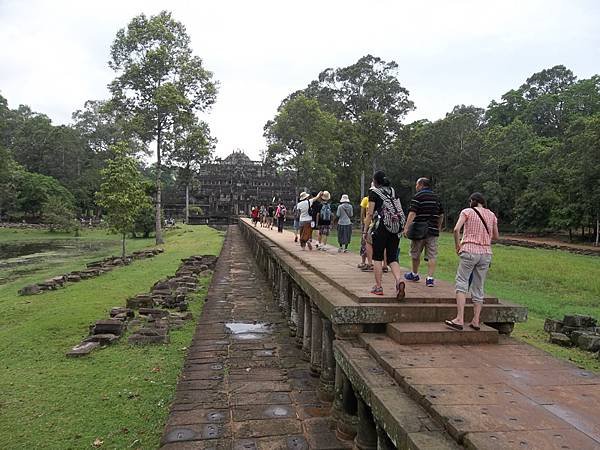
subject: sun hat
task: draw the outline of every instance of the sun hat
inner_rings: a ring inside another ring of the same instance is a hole
[[[308,193],[304,192],[302,192],[299,197],[300,201],[303,201],[307,199],[310,195]]]
[[[350,203],[349,198],[347,194],[344,194],[341,196],[340,203]]]
[[[322,195],[322,199],[326,201],[329,201],[331,197],[331,194],[327,191],[323,191]]]

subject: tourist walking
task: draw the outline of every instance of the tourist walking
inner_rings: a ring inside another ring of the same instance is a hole
[[[276,209],[275,214],[277,222],[277,230],[279,233],[283,233],[284,224],[287,212],[283,202],[280,201]]]
[[[318,233],[318,215],[320,211],[322,204],[319,200],[315,200],[312,205],[310,211],[310,212],[312,219],[312,229],[314,233],[315,229]],[[310,240],[312,244],[312,233],[311,235],[311,239]],[[316,197],[315,193],[312,197]],[[318,249],[318,245],[317,243],[317,247]]]
[[[373,186],[369,191],[369,203],[365,223],[367,229],[371,224],[376,211],[379,217],[373,228],[372,234],[373,250],[373,259],[375,279],[375,284],[371,290],[373,295],[383,295],[382,279],[383,271],[383,260],[385,259],[394,276],[396,283],[396,299],[402,299],[405,295],[405,284],[402,280],[402,275],[398,261],[400,237],[405,221],[405,217],[400,201],[397,197],[394,189],[389,184],[384,172],[380,170],[373,174]]]
[[[428,266],[428,273],[426,279],[426,286],[434,287],[434,277],[438,248],[439,233],[443,223],[444,211],[438,196],[432,190],[431,181],[427,178],[422,177],[416,181],[416,193],[412,199],[410,205],[409,212],[404,230],[404,236],[411,240],[410,251],[412,270],[404,274],[405,280],[416,282],[420,281],[419,269],[421,253],[425,250],[425,260]]]
[[[327,245],[328,237],[330,233],[333,216],[332,208],[330,202],[331,196],[328,191],[324,191],[322,195],[322,200],[316,220],[318,225],[318,241],[317,248],[323,251],[327,251]]]
[[[260,212],[258,207],[256,206],[254,206],[251,211],[252,222],[256,228],[259,218]]]
[[[337,209],[336,215],[337,223],[337,232],[339,247],[338,252],[348,252],[348,246],[351,240],[352,232],[352,226],[353,208],[350,202],[347,194],[343,194],[340,199],[340,203]]]
[[[462,330],[464,325],[464,312],[466,300],[466,294],[470,292],[473,304],[474,314],[469,327],[475,330],[480,330],[480,315],[484,299],[484,284],[492,258],[491,242],[499,238],[497,219],[493,212],[487,209],[485,199],[482,194],[476,192],[471,195],[469,201],[469,208],[463,209],[453,230],[456,252],[459,256],[460,260],[456,275],[456,292],[457,316],[452,320],[445,321],[446,325],[453,329]],[[462,228],[462,240],[460,236]]]
[[[297,203],[296,203],[293,208],[293,212],[294,220],[293,224],[294,234],[294,242],[298,243],[300,224],[300,213],[297,207]],[[299,197],[298,200],[299,202]]]
[[[369,200],[367,195],[361,201],[360,205],[361,209],[361,241],[359,253],[361,257],[361,263],[356,266],[364,271],[373,271],[372,256],[372,238],[370,230],[365,225],[365,220],[367,213]]]
[[[313,204],[319,201],[323,192],[319,192],[316,197],[310,199],[310,193],[302,192],[296,208],[299,212],[300,240],[300,244],[303,251],[308,245],[308,249],[312,251],[312,245],[311,241],[312,237],[312,230],[314,226],[313,218],[310,212]]]
[[[265,227],[266,226],[267,214],[267,207],[266,209],[265,205],[261,205],[260,208],[260,217],[261,227]]]
[[[271,229],[272,230],[273,229],[275,213],[275,208],[273,204],[272,203],[268,206],[267,211],[267,228]]]

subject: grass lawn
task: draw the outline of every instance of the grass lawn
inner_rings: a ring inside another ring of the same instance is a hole
[[[20,297],[15,293],[22,285],[83,267],[85,262],[118,252],[119,244],[115,237],[101,231],[85,232],[81,238],[115,240],[114,248],[111,244],[92,254],[78,256],[40,269],[34,274],[0,286],[0,302],[2,309],[0,320],[0,357],[2,372],[0,382],[0,449],[31,449],[35,448],[72,449],[90,448],[96,439],[103,442],[102,448],[118,449],[135,448],[149,449],[157,447],[184,356],[194,330],[194,323],[190,322],[183,329],[172,331],[170,345],[131,347],[124,341],[80,359],[65,358],[65,352],[83,338],[90,323],[107,316],[107,310],[113,306],[124,306],[126,297],[148,291],[155,281],[174,273],[182,258],[194,254],[219,254],[223,234],[203,225],[166,232],[165,253],[154,258],[138,261],[98,277],[70,285],[64,289],[29,297]],[[67,236],[35,231],[0,230],[0,240],[63,238]],[[209,280],[204,278],[202,289],[191,306],[195,316],[200,312]],[[153,239],[128,241],[128,252],[153,245]]]
[[[547,334],[543,332],[543,322],[546,317],[561,318],[565,314],[589,314],[600,319],[600,257],[579,255],[557,250],[530,249],[513,246],[495,245],[493,262],[486,283],[486,292],[506,300],[527,306],[529,310],[529,320],[525,324],[517,324],[514,335],[557,356],[569,359],[581,366],[593,370],[600,371],[600,361],[593,354],[575,349],[566,349],[548,343]],[[454,249],[453,236],[449,233],[443,233],[440,240],[436,277],[453,283],[458,261]],[[408,255],[409,241],[404,239],[401,242],[401,251],[400,262],[402,266],[410,266],[410,259]],[[350,248],[358,254],[360,241],[360,234],[355,230]],[[332,232],[329,243],[337,246],[337,236]]]

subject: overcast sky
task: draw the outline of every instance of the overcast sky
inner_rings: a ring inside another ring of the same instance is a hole
[[[108,67],[109,49],[117,31],[142,12],[149,16],[167,8],[187,27],[195,52],[220,83],[217,103],[204,119],[210,123],[212,132],[218,139],[217,154],[223,157],[238,147],[256,159],[265,145],[262,133],[264,123],[273,117],[282,99],[295,90],[303,88],[325,68],[347,66],[369,53],[399,63],[399,78],[418,108],[406,120],[442,118],[455,104],[472,104],[483,107],[510,89],[518,87],[532,73],[562,63],[582,79],[600,72],[600,2],[592,0],[412,1],[284,1],[158,1],[140,0],[66,1],[0,0],[0,94],[7,98],[11,109],[23,103],[51,117],[55,124],[71,123],[71,112],[82,107],[86,100],[108,98],[107,85],[115,75]]]

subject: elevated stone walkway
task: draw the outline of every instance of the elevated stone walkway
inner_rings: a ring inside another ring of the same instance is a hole
[[[178,396],[164,438],[165,448],[281,448],[436,449],[600,449],[600,421],[596,410],[600,400],[600,378],[507,336],[515,322],[526,320],[527,309],[492,297],[486,298],[482,318],[490,327],[458,333],[439,324],[454,314],[454,289],[450,283],[438,282],[434,289],[407,282],[407,297],[402,303],[389,296],[382,299],[368,294],[373,274],[357,271],[358,255],[301,251],[291,234],[253,227],[249,222],[240,219],[239,228],[246,241],[247,248],[232,227],[220,261],[228,267],[217,270],[178,391]],[[206,408],[218,408],[230,413],[216,435],[205,434]],[[226,325],[228,320],[256,325],[273,323],[273,330],[237,330]],[[267,425],[269,404],[282,406],[280,427]],[[249,394],[244,405],[230,399],[240,390]],[[305,389],[313,405],[307,409],[299,402]],[[244,363],[258,376],[251,380],[242,372]],[[392,275],[386,275],[384,289],[393,293]],[[204,378],[225,367],[222,378]],[[268,286],[254,267],[262,267]],[[278,396],[287,393],[290,403]],[[207,439],[220,443],[211,447]],[[194,418],[198,428],[189,423]]]

